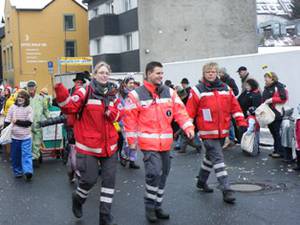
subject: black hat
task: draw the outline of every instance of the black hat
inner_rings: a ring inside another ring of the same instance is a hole
[[[184,78],[181,80],[181,84],[189,84],[189,82],[187,78]]]
[[[248,69],[244,66],[242,66],[238,68],[237,72],[244,71],[246,71]]]
[[[167,80],[163,83],[167,86],[173,85],[172,84],[171,80]]]
[[[75,83],[76,80],[80,80],[84,83],[86,83],[85,79],[86,77],[86,73],[80,72],[75,74],[77,75],[76,76],[73,80]]]

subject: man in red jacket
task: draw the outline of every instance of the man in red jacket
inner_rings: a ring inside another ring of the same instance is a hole
[[[112,225],[111,205],[113,200],[114,193],[117,159],[116,153],[117,149],[118,135],[113,123],[119,120],[122,115],[123,109],[119,99],[116,97],[115,86],[107,80],[112,70],[109,65],[103,62],[99,62],[95,67],[94,72],[94,77],[86,89],[82,87],[76,89],[71,97],[68,91],[61,83],[56,85],[55,90],[58,104],[65,114],[79,114],[74,122],[75,147],[77,154],[76,162],[80,175],[77,188],[72,197],[72,208],[74,216],[78,218],[82,217],[82,206],[87,198],[92,187],[96,184],[98,176],[98,166],[100,161],[101,167],[101,189],[99,217],[99,225]]]
[[[243,114],[231,88],[217,78],[218,70],[218,65],[215,63],[209,63],[203,66],[203,79],[191,90],[189,99],[187,103],[187,109],[189,114],[192,118],[196,118],[196,124],[198,128],[200,137],[203,141],[206,151],[205,157],[203,159],[197,184],[197,187],[204,192],[213,192],[213,189],[209,188],[207,182],[210,172],[214,169],[221,188],[223,192],[223,200],[228,203],[234,203],[235,199],[229,185],[228,176],[227,172],[225,168],[224,159],[222,148],[225,139],[229,134],[231,116],[236,120],[238,125],[246,127],[247,123],[244,119]]]
[[[127,101],[125,105],[125,111],[124,124],[128,143],[132,149],[136,149],[138,144],[144,155],[146,190],[145,196],[146,218],[151,222],[155,222],[159,219],[169,219],[169,214],[163,211],[161,207],[163,199],[165,185],[170,168],[170,156],[169,152],[173,141],[173,133],[171,125],[173,117],[191,140],[194,136],[194,127],[192,121],[188,115],[184,105],[176,93],[172,88],[162,85],[163,73],[163,67],[161,63],[157,62],[150,62],[146,67],[146,79],[143,86],[136,89],[129,93]]]

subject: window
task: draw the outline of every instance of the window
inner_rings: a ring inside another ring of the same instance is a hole
[[[11,68],[11,56],[10,49],[8,46],[7,51],[7,70],[9,71]]]
[[[3,67],[4,71],[7,71],[7,61],[6,58],[7,60],[6,56],[7,58],[6,54],[6,50],[3,50]]]
[[[11,18],[7,17],[5,24],[7,32],[8,33],[10,33],[10,19]]]
[[[13,61],[13,47],[10,47],[10,64],[12,70],[14,66]]]
[[[125,0],[125,11],[127,11],[131,9],[132,9],[132,5],[131,0]]]
[[[131,51],[133,49],[132,42],[132,34],[128,34],[124,36],[126,37],[125,38],[126,42],[125,41],[126,45],[126,51]]]
[[[66,31],[70,31],[75,30],[75,16],[73,15],[64,15],[64,30]]]
[[[93,11],[93,15],[94,17],[98,16],[98,8],[94,8]]]
[[[101,40],[100,39],[96,39],[96,53],[99,54],[101,53]]]
[[[114,14],[114,10],[113,1],[105,3],[106,13],[109,14]]]
[[[75,57],[77,55],[76,52],[76,41],[65,41],[65,57]]]

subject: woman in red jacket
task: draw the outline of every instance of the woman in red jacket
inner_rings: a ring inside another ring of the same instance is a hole
[[[117,160],[116,152],[117,148],[118,134],[112,123],[118,121],[122,114],[123,108],[120,102],[116,96],[116,88],[113,83],[107,82],[111,71],[110,66],[104,62],[100,62],[95,67],[94,72],[94,77],[86,88],[78,87],[70,97],[66,88],[61,83],[56,85],[55,89],[58,103],[64,113],[69,114],[76,114],[76,118],[74,124],[75,147],[77,152],[77,168],[80,174],[78,187],[72,196],[73,206],[72,205],[73,214],[78,218],[82,217],[82,206],[86,199],[91,188],[96,184],[98,176],[98,164],[101,163],[101,171],[102,181],[100,203],[100,215],[99,224],[104,225],[112,225],[111,206],[113,200]]]
[[[281,143],[280,129],[282,121],[283,115],[283,105],[287,102],[288,98],[287,91],[284,84],[283,84],[278,81],[278,76],[273,72],[269,72],[264,75],[265,81],[265,86],[263,94],[263,99],[264,103],[269,104],[270,107],[275,114],[275,120],[270,124],[268,126],[274,140],[274,150],[272,154],[270,154],[271,157],[276,158],[283,158],[283,149]]]
[[[196,124],[199,131],[198,133],[202,139],[206,150],[198,177],[197,187],[204,192],[214,192],[207,184],[207,181],[211,171],[214,170],[222,191],[223,191],[223,200],[227,203],[234,203],[235,199],[229,185],[228,176],[225,166],[222,148],[225,138],[228,137],[231,119],[231,115],[237,122],[237,125],[245,127],[247,126],[243,113],[231,88],[217,78],[218,70],[218,65],[215,63],[208,63],[203,66],[203,79],[191,90],[189,99],[186,107],[189,114],[192,119],[196,118]]]

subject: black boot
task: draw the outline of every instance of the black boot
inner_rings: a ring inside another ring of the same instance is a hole
[[[33,168],[39,168],[40,167],[40,163],[39,159],[34,159],[33,162]]]
[[[297,160],[296,165],[297,166],[293,168],[294,170],[299,171],[300,171],[300,151],[296,150],[297,157],[296,161]]]
[[[81,201],[76,193],[77,192],[73,192],[72,197],[72,210],[75,217],[80,218],[82,217],[82,203],[83,205],[82,201]]]
[[[71,184],[75,183],[76,179],[76,175],[74,171],[70,172],[68,174],[69,181]]]
[[[196,147],[196,151],[197,153],[201,153],[202,149],[202,146],[201,145]]]
[[[32,173],[25,173],[25,180],[28,182],[30,182],[32,178]]]
[[[120,160],[120,164],[124,167],[126,167],[127,163],[127,160],[121,157]]]
[[[163,219],[168,220],[170,217],[171,216],[162,209],[160,207],[159,209],[155,209],[156,217],[159,219]]]
[[[199,179],[196,186],[198,186],[196,187],[200,189],[200,191],[207,193],[212,193],[214,190],[207,185],[207,183],[201,182]]]
[[[223,201],[230,204],[234,204],[236,199],[235,198],[233,194],[234,192],[231,190],[227,190],[223,191]]]
[[[158,218],[157,218],[155,209],[150,208],[146,208],[145,210],[145,214],[147,219],[150,223],[154,223],[157,222]]]
[[[135,163],[134,161],[130,161],[129,166],[129,168],[134,169],[140,169],[140,166]]]
[[[105,214],[101,214],[100,212],[99,221],[99,225],[117,225],[116,223],[112,223],[112,219],[113,220],[111,215]]]
[[[187,145],[186,143],[182,143],[180,150],[179,149],[178,153],[186,153]]]

